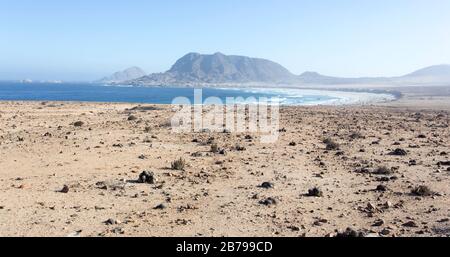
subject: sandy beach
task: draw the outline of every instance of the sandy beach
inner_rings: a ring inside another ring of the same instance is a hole
[[[295,236],[335,236],[349,228],[370,236],[450,236],[450,128],[449,98],[444,98],[439,106],[432,96],[420,100],[408,97],[396,102],[367,106],[319,107],[281,107],[281,134],[277,144],[261,144],[258,134],[198,133],[173,134],[167,124],[173,113],[170,106],[101,103],[39,102],[0,102],[0,236]],[[180,158],[186,160],[183,170],[172,169],[172,162]],[[139,181],[139,176],[144,170],[151,179]],[[225,151],[212,152],[212,144]]]

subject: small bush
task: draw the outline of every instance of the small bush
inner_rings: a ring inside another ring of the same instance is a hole
[[[359,132],[352,132],[349,137],[352,139],[361,139],[366,138]]]
[[[177,170],[182,171],[185,169],[186,163],[184,159],[180,158],[181,159],[175,160],[176,161],[172,162],[171,167],[173,170]]]
[[[415,188],[411,191],[412,194],[418,196],[430,196],[434,195],[434,192],[428,187],[422,185]]]
[[[327,139],[323,140],[323,143],[326,144],[326,150],[339,150],[340,146],[339,144],[330,138],[326,138]]]
[[[213,153],[218,153],[220,150],[217,144],[215,143],[211,144],[210,152],[211,151]]]
[[[385,166],[381,166],[377,168],[373,171],[373,174],[380,175],[389,175],[393,173],[391,169]]]

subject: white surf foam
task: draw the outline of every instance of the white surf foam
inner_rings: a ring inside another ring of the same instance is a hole
[[[391,94],[385,93],[358,92],[342,91],[319,90],[309,89],[299,89],[277,88],[245,88],[241,89],[237,88],[221,88],[224,90],[236,90],[258,95],[265,94],[279,98],[282,105],[302,105],[306,106],[323,105],[365,105],[374,103],[391,101],[395,100],[395,96]]]

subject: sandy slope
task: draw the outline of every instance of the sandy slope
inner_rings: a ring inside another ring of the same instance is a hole
[[[172,134],[166,124],[172,113],[169,107],[160,105],[161,110],[133,111],[138,120],[128,121],[130,104],[7,102],[0,102],[0,236],[252,236],[323,236],[351,227],[356,230],[379,235],[396,236],[450,236],[450,176],[449,166],[438,166],[437,162],[450,160],[450,117],[448,111],[430,110],[407,110],[399,104],[395,107],[374,106],[360,107],[287,107],[282,109],[282,125],[286,130],[276,144],[264,145],[259,142],[258,135],[252,134],[253,139],[245,139],[246,134],[205,133],[187,134]],[[133,183],[143,170],[153,171],[158,181],[155,185]],[[411,196],[411,189],[424,184],[437,193],[432,196]],[[171,162],[180,157],[187,161],[185,172],[170,170]],[[340,150],[327,151],[322,140],[328,136],[340,144]],[[209,141],[215,141],[219,147],[226,149],[226,155],[210,153]],[[393,173],[388,175],[376,175],[369,173],[381,165],[392,169]],[[303,195],[317,185],[323,192],[323,197],[310,197]],[[387,154],[397,148],[407,150],[407,156],[392,156]],[[278,204],[267,206],[259,202],[269,197],[276,199]],[[265,189],[257,186],[266,181],[275,184],[273,189]],[[380,184],[388,187],[385,192],[375,190]],[[244,151],[233,150],[237,144],[246,147]],[[69,193],[58,192],[65,185],[69,187]],[[77,121],[83,121],[84,125],[78,128],[72,124]],[[359,132],[358,138],[351,139],[352,132]],[[368,167],[365,173],[355,172],[364,167]],[[153,209],[163,203],[166,209]],[[113,224],[105,224],[109,218]]]

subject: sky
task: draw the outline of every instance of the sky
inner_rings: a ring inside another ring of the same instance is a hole
[[[190,52],[197,52],[206,54],[218,52],[270,59],[281,64],[297,75],[312,70],[326,75],[350,77],[402,75],[430,65],[450,63],[450,1],[446,0],[234,0],[88,0],[67,1],[55,0],[0,0],[0,80],[20,79],[77,81],[94,80],[131,66],[139,66],[149,73],[166,71],[177,59]]]

